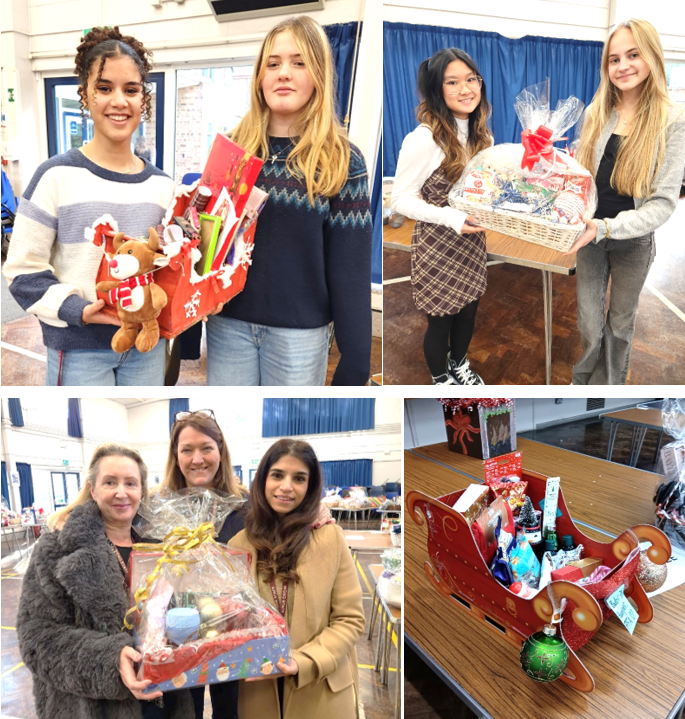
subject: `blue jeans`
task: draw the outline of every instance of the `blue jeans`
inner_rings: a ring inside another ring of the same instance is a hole
[[[312,329],[280,328],[254,324],[218,315],[209,316],[207,324],[207,385],[215,386],[325,386],[327,365],[329,325]]]
[[[156,346],[149,352],[142,354],[135,347],[123,354],[115,353],[112,349],[94,350],[66,350],[62,352],[61,385],[66,386],[164,386],[166,359],[166,340],[160,339]],[[47,387],[58,385],[59,363],[59,351],[48,347],[46,382]]]
[[[581,337],[583,353],[573,369],[573,384],[626,384],[636,315],[640,294],[655,256],[654,234],[650,234],[640,238],[621,240],[605,239],[596,244],[590,244],[580,249],[577,254],[577,302],[578,326]],[[605,315],[606,296],[609,278],[611,282],[609,308]]]

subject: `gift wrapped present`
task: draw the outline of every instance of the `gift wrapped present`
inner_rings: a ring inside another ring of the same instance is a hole
[[[126,627],[135,629],[136,645],[142,657],[137,678],[153,681],[146,691],[170,691],[181,688],[277,673],[276,664],[289,657],[289,634],[284,618],[260,596],[250,574],[250,554],[216,542],[214,537],[228,514],[245,500],[213,490],[191,488],[177,493],[165,491],[152,495],[149,504],[141,505],[135,527],[142,536],[162,540],[161,544],[135,544],[130,559],[132,606],[126,616]]]
[[[159,336],[170,340],[243,290],[251,261],[257,220],[268,195],[254,186],[263,162],[222,135],[216,135],[200,180],[188,186],[180,185],[161,225],[151,229],[150,238],[130,238],[120,232],[116,218],[106,215],[97,219],[85,232],[86,238],[104,250],[97,276],[98,296],[106,302],[103,312],[114,317],[127,311],[140,313],[147,285],[156,284],[166,294],[166,303],[155,315],[159,328]],[[149,268],[142,250],[136,267],[124,269],[120,258],[115,255],[122,242],[141,239],[155,251],[154,262]],[[142,298],[137,302],[136,293]]]
[[[332,487],[327,489],[324,497],[322,497],[322,504],[329,508],[335,508],[340,506],[342,498],[341,493],[341,487]]]
[[[576,123],[582,114],[584,103],[572,96],[558,103],[556,109],[551,110],[549,100],[549,79],[521,91],[517,97],[515,109],[523,128],[520,144],[506,143],[487,148],[473,157],[448,195],[451,206],[477,218],[478,225],[561,251],[567,251],[585,229],[585,221],[593,216],[596,206],[596,189],[591,174],[574,159],[570,153],[555,147],[553,143],[566,139],[563,134]]]
[[[486,459],[509,453],[516,449],[515,413],[513,400],[504,398],[439,398],[438,400],[443,406],[448,442],[448,448],[452,451],[481,459]]]

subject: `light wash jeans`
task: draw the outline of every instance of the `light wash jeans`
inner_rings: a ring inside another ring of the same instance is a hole
[[[328,325],[312,329],[280,328],[254,324],[218,315],[209,316],[207,324],[207,385],[215,386],[324,386],[326,377],[329,329]]]
[[[640,294],[655,256],[654,233],[640,238],[621,240],[605,239],[596,244],[590,244],[580,249],[577,254],[577,303],[578,325],[581,336],[583,353],[573,369],[573,384],[626,384],[636,315]],[[605,317],[605,306],[608,281],[611,276],[609,309]]]
[[[65,350],[62,357],[61,386],[164,386],[167,341],[161,338],[156,346],[148,353],[140,353],[135,347],[123,354],[115,353],[112,349],[96,350]],[[46,382],[47,387],[58,385],[59,361],[59,351],[48,347]]]

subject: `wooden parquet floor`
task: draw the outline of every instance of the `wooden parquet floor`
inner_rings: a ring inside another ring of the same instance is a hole
[[[541,271],[507,264],[499,264],[488,267],[488,289],[480,301],[474,335],[468,354],[473,369],[479,373],[487,384],[545,384],[544,317]],[[685,356],[685,281],[682,270],[685,260],[685,246],[682,242],[682,224],[685,220],[685,200],[681,200],[675,214],[657,234],[657,256],[641,295],[637,317],[628,384],[685,384],[685,365],[676,358]],[[429,384],[430,374],[425,363],[422,346],[426,325],[425,316],[414,307],[410,281],[384,285],[384,384]],[[576,277],[553,274],[553,291],[552,384],[568,385],[571,380],[573,366],[582,352],[576,317]],[[409,251],[397,248],[409,244],[413,222],[406,220],[402,228],[385,231],[390,242],[384,246],[384,280],[408,277],[411,272]],[[654,289],[680,310],[680,316],[659,299]]]

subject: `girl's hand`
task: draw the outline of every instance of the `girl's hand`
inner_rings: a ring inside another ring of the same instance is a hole
[[[477,223],[479,222],[475,216],[468,215],[460,231],[462,235],[463,234],[467,234],[479,232],[485,232],[487,228],[480,227]]]
[[[245,681],[248,682],[261,681],[267,679],[275,679],[283,675],[297,675],[299,671],[299,667],[295,659],[291,658],[287,662],[278,662],[276,666],[280,673],[278,674],[272,674],[260,677],[256,677],[246,678]]]
[[[594,220],[587,220],[585,232],[579,237],[571,248],[566,252],[562,254],[566,255],[571,255],[594,240],[597,234],[598,223]]]
[[[160,691],[144,694],[143,692],[152,682],[148,680],[137,681],[135,671],[134,662],[139,662],[143,658],[133,647],[127,646],[121,650],[119,661],[119,668],[121,679],[125,686],[130,690],[134,697],[140,700],[154,700],[164,694]]]
[[[97,299],[96,301],[84,307],[82,314],[82,322],[85,324],[108,324],[117,326],[121,326],[121,320],[117,317],[113,317],[100,311],[105,307],[105,301],[101,299]]]
[[[208,320],[208,316],[210,315],[214,315],[219,314],[222,310],[224,306],[225,303],[221,303],[214,311],[210,312],[207,316],[203,317],[203,322],[207,322]]]

